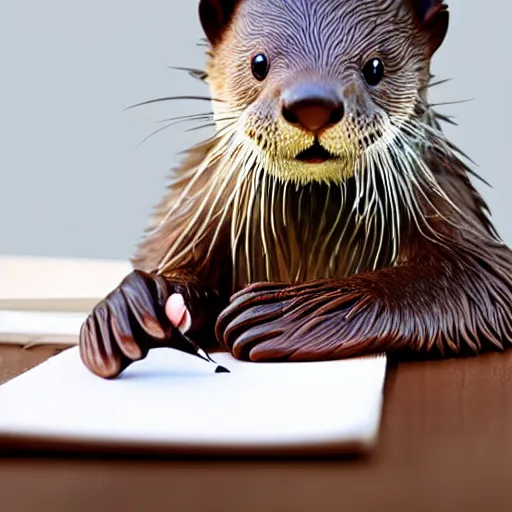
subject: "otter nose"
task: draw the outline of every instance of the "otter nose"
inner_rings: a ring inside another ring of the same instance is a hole
[[[344,112],[343,103],[332,88],[323,84],[307,84],[301,83],[285,90],[282,96],[282,114],[285,120],[291,124],[298,125],[307,131],[316,133],[325,128],[337,124],[343,118]]]

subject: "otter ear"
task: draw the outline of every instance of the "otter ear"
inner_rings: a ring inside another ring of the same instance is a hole
[[[201,24],[206,36],[212,45],[214,45],[219,42],[225,29],[229,23],[239,0],[200,0],[199,7],[199,15]]]
[[[449,21],[449,14],[448,7],[443,0],[409,0],[422,29],[429,34],[429,43],[430,55],[434,54],[443,42],[447,33]]]

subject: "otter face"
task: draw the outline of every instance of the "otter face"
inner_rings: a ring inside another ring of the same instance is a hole
[[[429,77],[430,58],[443,40],[447,26],[447,12],[440,0],[202,0],[200,8],[201,20],[212,45],[207,71],[212,96],[220,101],[213,104],[218,128],[230,123],[267,172],[281,179],[300,183],[315,182],[339,182],[351,177],[370,153],[381,151],[391,143],[400,127],[419,114]]]

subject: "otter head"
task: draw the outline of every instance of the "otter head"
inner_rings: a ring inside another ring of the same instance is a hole
[[[214,102],[214,113],[218,129],[229,125],[239,139],[249,148],[265,171],[284,181],[307,182],[338,182],[353,176],[357,165],[370,152],[387,146],[403,124],[420,115],[430,74],[430,58],[443,42],[448,26],[448,10],[442,0],[201,0],[199,7],[200,20],[211,47],[206,71]]]

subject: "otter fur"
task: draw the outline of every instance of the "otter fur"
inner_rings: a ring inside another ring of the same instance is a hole
[[[205,79],[211,91],[216,133],[208,140],[192,148],[172,175],[165,197],[157,207],[133,261],[134,270],[112,293],[96,306],[80,331],[80,352],[85,365],[98,376],[114,377],[153,348],[165,346],[184,349],[191,343],[205,350],[228,350],[237,358],[255,361],[313,361],[361,356],[379,352],[446,357],[505,349],[512,340],[512,252],[494,230],[486,204],[471,183],[469,160],[444,135],[439,122],[447,119],[434,111],[428,100],[431,59],[445,38],[450,12],[441,0],[200,0],[198,13],[209,44]],[[180,297],[190,321],[172,321],[167,308],[170,297]]]

